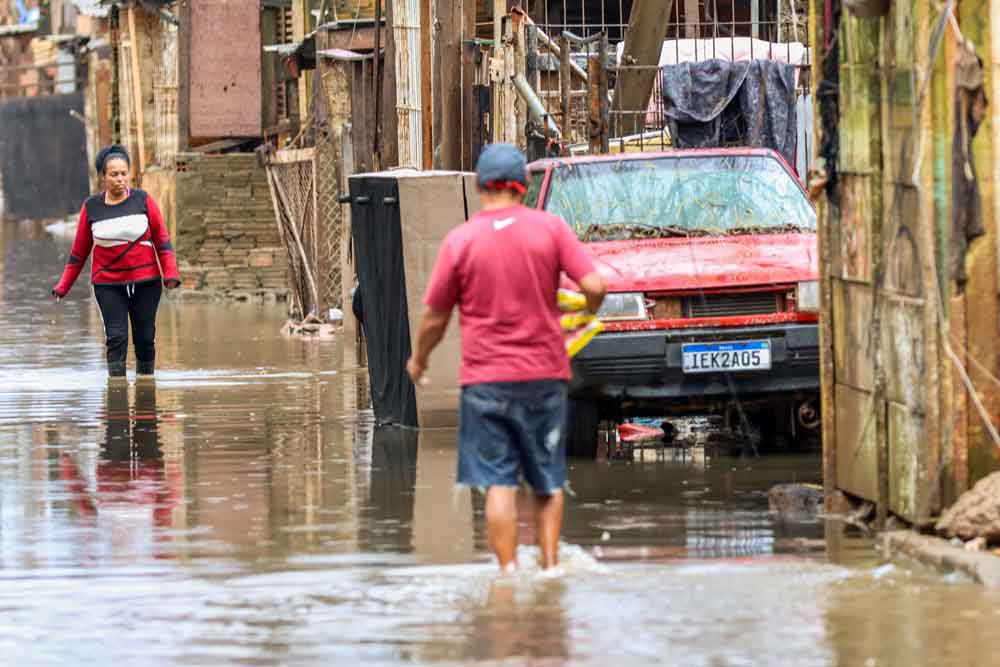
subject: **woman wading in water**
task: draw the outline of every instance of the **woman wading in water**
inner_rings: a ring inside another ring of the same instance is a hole
[[[81,210],[75,239],[63,276],[52,292],[58,302],[70,291],[93,248],[92,277],[94,293],[104,321],[109,377],[125,378],[130,319],[139,377],[153,377],[155,365],[155,320],[163,286],[172,289],[180,285],[175,256],[162,215],[155,201],[144,191],[130,188],[130,160],[126,150],[117,144],[102,149],[97,155],[95,166],[105,185],[105,191],[87,198]]]

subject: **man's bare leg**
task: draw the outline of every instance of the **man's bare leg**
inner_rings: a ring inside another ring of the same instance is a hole
[[[536,533],[542,556],[542,565],[545,570],[558,565],[558,546],[563,516],[564,498],[562,490],[550,495],[535,495],[535,513]]]
[[[497,557],[501,568],[505,571],[516,568],[517,528],[516,487],[493,486],[487,489],[485,510],[488,536],[491,549]]]

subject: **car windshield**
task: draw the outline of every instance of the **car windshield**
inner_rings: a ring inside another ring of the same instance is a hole
[[[772,156],[724,156],[668,157],[561,165],[554,169],[543,208],[564,218],[584,241],[611,240],[651,237],[727,235],[816,231],[816,215],[794,177]]]

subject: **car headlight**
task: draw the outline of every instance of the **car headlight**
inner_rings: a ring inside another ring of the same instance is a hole
[[[644,295],[639,293],[613,293],[607,295],[598,314],[599,319],[607,321],[622,320],[643,320],[648,319],[648,315]]]
[[[820,290],[818,281],[799,282],[796,291],[796,308],[799,312],[816,313],[820,313]]]

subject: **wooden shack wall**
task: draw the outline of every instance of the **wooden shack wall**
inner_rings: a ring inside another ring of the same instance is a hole
[[[973,152],[980,185],[985,235],[973,242],[965,261],[968,281],[962,290],[950,274],[951,216],[968,201],[954,201],[951,186],[955,131],[955,61],[957,32],[947,25],[937,56],[930,62],[932,33],[940,18],[939,11],[918,0],[897,0],[884,20],[855,18],[844,8],[835,38],[839,51],[839,152],[836,197],[820,207],[823,304],[824,473],[828,487],[877,502],[883,518],[890,511],[916,524],[925,524],[973,482],[1000,466],[1000,453],[945,351],[948,344],[962,357],[991,420],[996,423],[1000,406],[995,345],[998,326],[997,208],[995,200],[995,108],[978,133]],[[988,93],[995,87],[993,54],[998,48],[990,29],[990,2],[979,0],[962,2],[957,21],[986,63]],[[822,86],[825,52],[816,48],[814,85]],[[814,1],[811,12],[822,21],[824,4]],[[826,42],[822,29],[817,28],[817,45]],[[823,126],[817,123],[817,146],[821,145]]]

